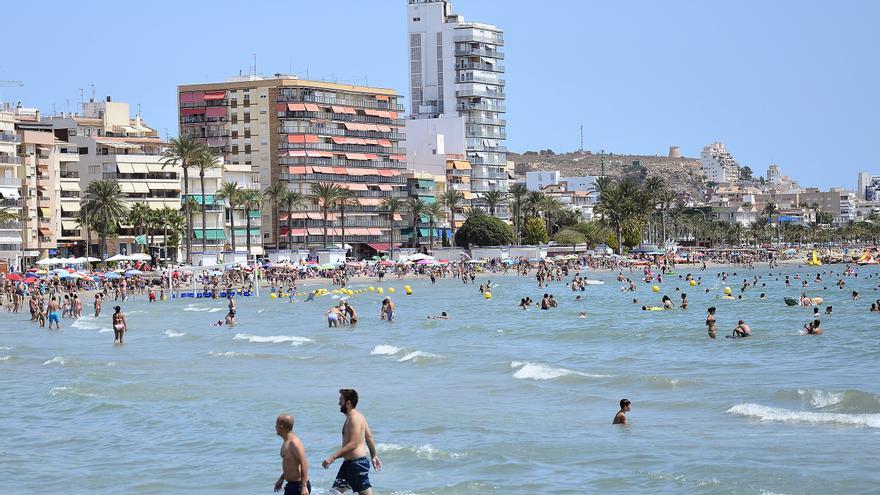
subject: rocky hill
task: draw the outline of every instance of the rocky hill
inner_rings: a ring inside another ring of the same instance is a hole
[[[694,158],[619,154],[604,154],[605,174],[611,177],[632,177],[640,182],[648,177],[659,176],[664,178],[669,188],[682,196],[695,198],[702,197],[703,180],[699,159]],[[515,163],[516,175],[524,175],[526,171],[559,170],[562,177],[593,175],[601,175],[601,156],[590,151],[555,154],[548,150],[540,152],[526,152],[522,154],[508,152],[507,159]]]

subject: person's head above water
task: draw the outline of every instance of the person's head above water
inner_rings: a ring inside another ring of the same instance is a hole
[[[628,399],[626,399],[625,398],[620,400],[620,406],[621,410],[628,410],[628,409],[631,405],[631,401]]]

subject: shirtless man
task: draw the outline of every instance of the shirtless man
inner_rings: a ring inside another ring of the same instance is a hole
[[[283,439],[280,454],[282,461],[282,474],[276,482],[273,491],[278,492],[282,489],[282,485],[287,481],[284,491],[284,495],[309,495],[311,487],[308,475],[308,462],[303,444],[293,431],[294,419],[291,415],[283,414],[276,419],[275,428],[276,434]]]
[[[820,320],[816,319],[814,321],[803,326],[807,335],[820,335],[823,331],[820,325]]]
[[[60,329],[60,318],[61,314],[59,310],[59,304],[56,298],[53,297],[48,304],[48,329],[52,329],[53,321],[57,329]]]
[[[339,407],[342,413],[346,415],[346,419],[342,429],[343,443],[341,448],[322,462],[322,466],[326,469],[340,456],[345,460],[337,473],[333,488],[342,493],[349,489],[361,495],[372,495],[371,485],[368,477],[371,461],[366,456],[364,445],[369,449],[372,465],[378,473],[383,465],[376,454],[376,449],[370,429],[364,415],[355,409],[358,402],[358,393],[353,389],[340,389]]]
[[[621,424],[626,425],[627,423],[626,414],[624,413],[631,411],[631,404],[630,400],[626,399],[622,399],[619,404],[620,404],[620,410],[616,414],[613,420],[613,424]]]
[[[749,326],[745,324],[744,320],[739,320],[737,325],[733,331],[732,338],[739,338],[750,337],[751,335]]]

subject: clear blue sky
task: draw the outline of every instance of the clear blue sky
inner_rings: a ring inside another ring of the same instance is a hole
[[[703,145],[716,140],[724,141],[737,159],[762,175],[771,161],[805,185],[854,187],[859,169],[880,174],[880,159],[874,149],[880,136],[880,34],[875,25],[880,16],[880,1],[813,2],[809,1],[655,1],[601,2],[570,0],[455,0],[453,10],[471,20],[496,24],[506,31],[508,148],[515,151],[549,148],[559,152],[578,148],[580,124],[584,126],[586,149],[623,153],[666,154],[669,145],[679,145],[686,156],[697,156]],[[176,134],[175,85],[220,80],[249,68],[254,52],[260,74],[292,71],[315,78],[390,87],[408,94],[405,0],[186,1],[160,2],[10,2],[4,6],[3,38],[7,40],[0,62],[0,79],[23,79],[24,88],[0,87],[0,98],[42,108],[46,112],[78,109],[80,87],[89,97],[92,82],[98,95],[142,105],[145,120],[155,127]]]

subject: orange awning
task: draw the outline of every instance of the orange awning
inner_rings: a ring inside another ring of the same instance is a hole
[[[363,183],[356,183],[350,182],[352,183],[345,183],[345,185],[349,190],[356,191],[367,191],[368,189],[367,185]]]
[[[289,111],[304,111],[306,110],[306,106],[304,104],[300,103],[290,103],[286,106]]]
[[[389,97],[388,96],[380,95],[376,95],[376,100],[383,101],[389,101]]]
[[[307,156],[307,154],[305,150],[289,150],[288,152],[288,156],[297,157],[303,157]]]
[[[43,236],[50,237],[52,234],[51,229],[50,229],[46,227],[40,227],[39,231]]]
[[[404,155],[391,155],[388,157],[392,160],[394,160],[401,161],[406,160],[406,156]]]
[[[344,175],[348,175],[347,169],[344,167],[333,167],[334,173],[337,174]]]
[[[345,155],[346,159],[351,160],[361,160],[361,161],[370,159],[365,154],[359,153],[345,153]]]
[[[378,186],[379,190],[384,191],[392,191],[393,189],[391,185],[387,184],[378,184]]]
[[[379,169],[378,172],[380,176],[389,177],[393,176],[392,175],[391,171],[386,169]]]
[[[211,91],[205,93],[203,97],[204,100],[220,100],[224,99],[226,95],[226,91]]]
[[[359,204],[366,206],[377,206],[381,204],[382,200],[378,198],[357,198]]]
[[[393,146],[390,140],[385,139],[381,139],[377,141],[379,145],[385,147],[391,147]]]
[[[306,111],[313,112],[318,112],[320,111],[319,107],[315,104],[309,103],[305,103],[307,104],[304,104]]]
[[[303,174],[307,173],[307,167],[303,166],[290,166],[287,171],[291,174]]]
[[[331,137],[332,142],[336,144],[348,144],[349,141],[348,138],[342,137],[335,136]]]

